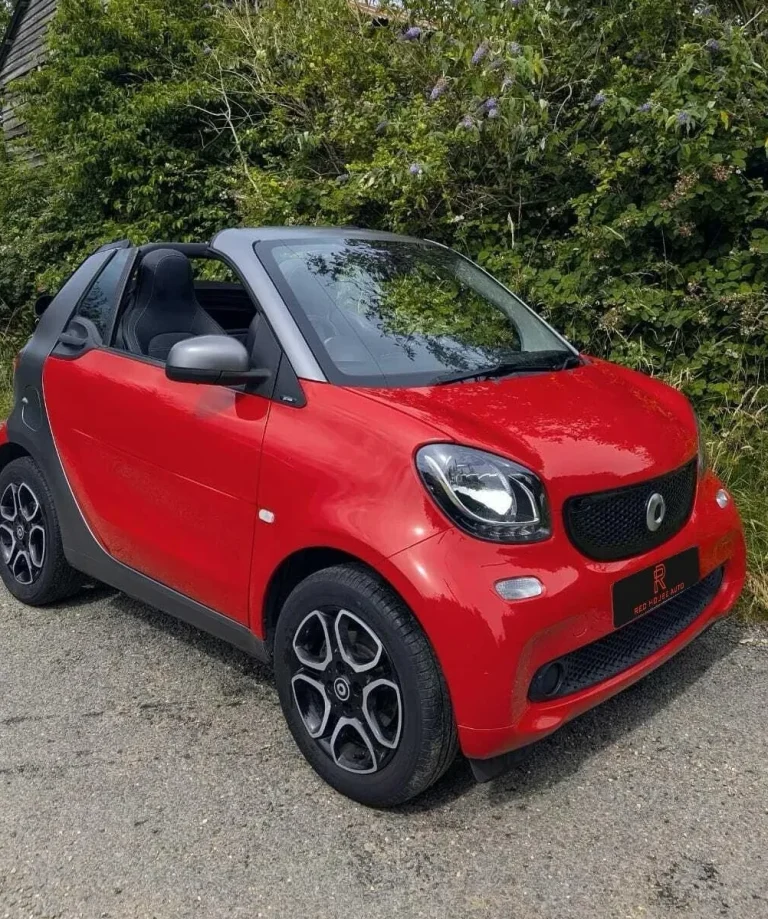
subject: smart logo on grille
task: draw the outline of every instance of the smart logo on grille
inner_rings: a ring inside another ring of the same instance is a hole
[[[666,514],[666,502],[663,496],[659,493],[655,493],[650,496],[646,505],[646,524],[649,531],[654,532],[658,530],[663,522]]]

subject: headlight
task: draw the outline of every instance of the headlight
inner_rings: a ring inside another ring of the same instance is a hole
[[[417,467],[426,486],[442,510],[461,528],[472,535],[485,540],[504,543],[532,542],[547,538],[551,533],[545,493],[541,482],[531,471],[507,459],[479,450],[452,444],[431,444],[419,449],[416,458]]]

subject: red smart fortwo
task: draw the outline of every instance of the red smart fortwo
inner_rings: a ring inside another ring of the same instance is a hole
[[[541,738],[654,669],[732,608],[745,578],[745,550],[737,508],[703,459],[694,412],[682,394],[656,380],[582,355],[488,274],[446,247],[416,239],[353,229],[268,228],[224,230],[209,244],[109,245],[89,257],[48,304],[15,369],[15,408],[0,432],[0,572],[10,592],[33,606],[62,599],[89,577],[98,579],[274,663],[279,698],[296,743],[315,770],[340,792],[369,805],[394,805],[422,792],[444,772],[460,747],[480,779],[499,772],[506,753]]]

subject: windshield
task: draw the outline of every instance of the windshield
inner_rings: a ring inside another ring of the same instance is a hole
[[[520,369],[558,369],[574,351],[525,305],[484,272],[453,251],[428,243],[324,236],[320,238],[272,241],[258,244],[255,248],[329,380],[346,385],[379,386],[429,385],[485,372],[501,375]]]

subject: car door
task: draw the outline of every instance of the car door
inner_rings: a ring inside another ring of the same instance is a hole
[[[110,262],[83,298],[75,316],[48,360],[43,373],[44,395],[54,441],[73,494],[94,536],[114,559],[220,613],[248,624],[248,599],[261,447],[271,403],[265,396],[225,387],[172,382],[166,377],[163,363],[110,347],[115,312],[130,268],[130,258],[124,255],[125,270]],[[71,340],[85,331],[85,347]]]

